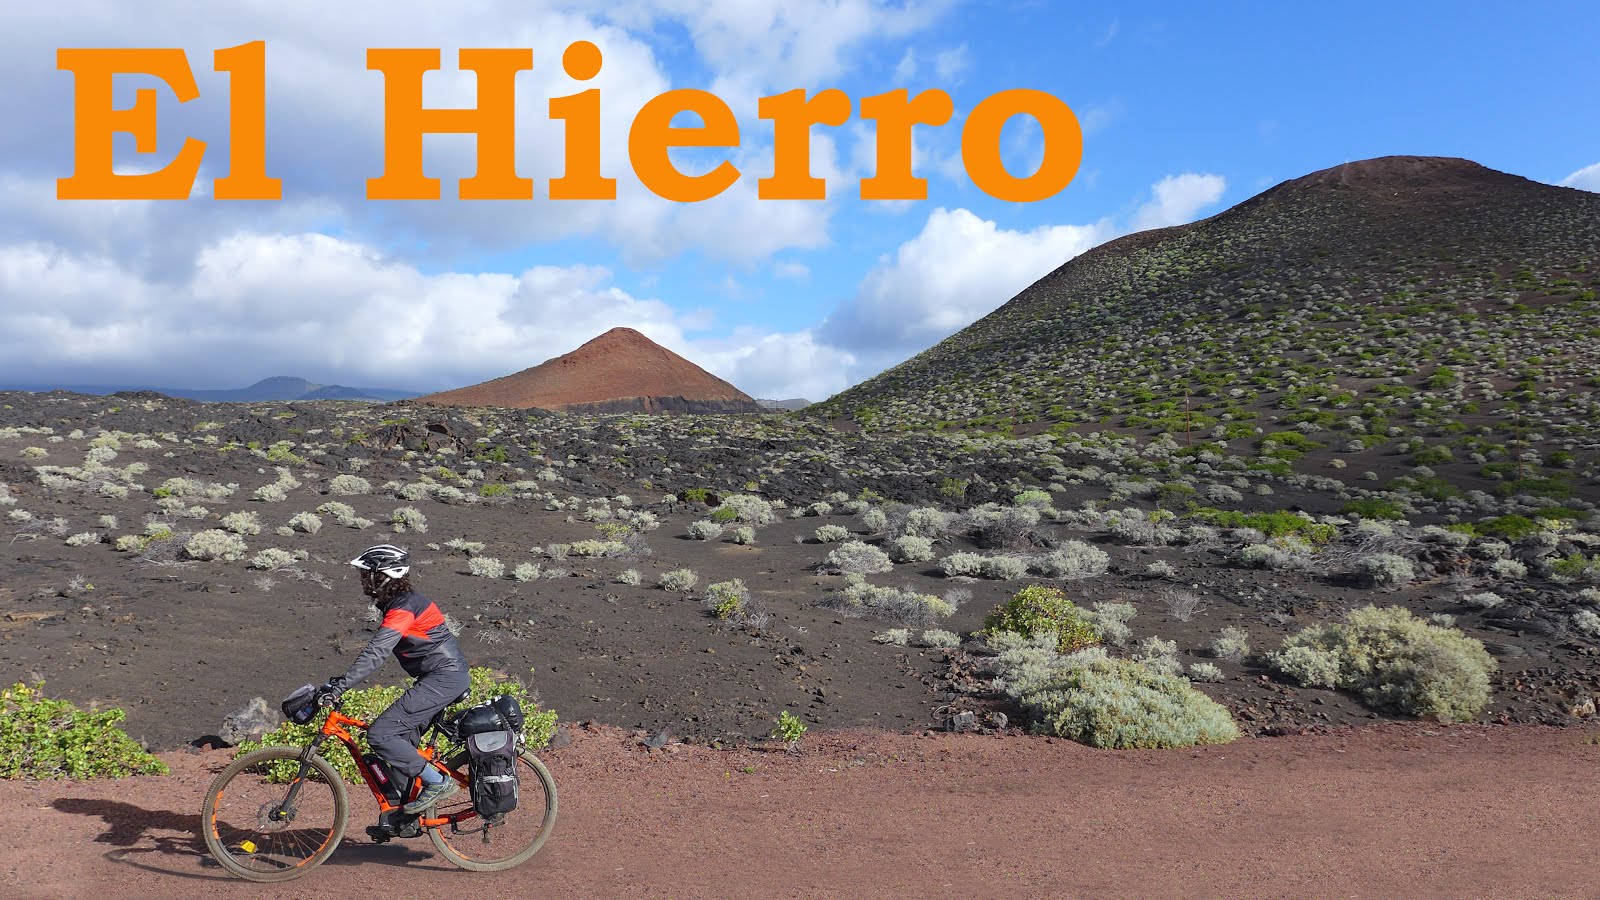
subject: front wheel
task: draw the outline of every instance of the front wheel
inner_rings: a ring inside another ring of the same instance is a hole
[[[438,851],[454,865],[471,871],[501,871],[523,863],[538,852],[554,827],[558,807],[555,783],[545,766],[529,751],[524,748],[518,756],[519,798],[517,807],[498,824],[488,824],[476,815],[461,822],[458,830],[450,824],[429,828],[428,833]],[[430,817],[444,817],[471,810],[470,791],[462,790],[426,815]],[[464,751],[451,757],[445,764],[451,771],[466,776],[468,757]]]
[[[339,845],[346,824],[348,799],[342,779],[325,759],[312,753],[305,778],[298,778],[300,749],[289,747],[268,747],[239,757],[217,776],[207,793],[201,813],[201,829],[207,849],[222,867],[238,877],[257,882],[280,882],[296,878],[325,861]]]

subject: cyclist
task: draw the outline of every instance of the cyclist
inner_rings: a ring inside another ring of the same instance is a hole
[[[366,737],[375,752],[407,781],[420,775],[425,785],[416,799],[402,807],[406,814],[417,814],[458,790],[458,784],[427,763],[417,750],[423,730],[432,717],[467,692],[470,683],[468,663],[436,604],[412,588],[408,551],[388,544],[370,547],[349,563],[360,570],[363,593],[374,602],[382,617],[378,631],[344,674],[328,679],[319,692],[332,701],[380,669],[391,651],[407,674],[417,680],[395,703],[371,721]]]

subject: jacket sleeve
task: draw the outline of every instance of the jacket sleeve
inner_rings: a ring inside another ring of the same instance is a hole
[[[376,633],[347,670],[342,677],[342,688],[348,690],[380,669],[401,638],[404,624],[397,620],[403,617],[409,618],[411,614],[392,610],[386,616]]]

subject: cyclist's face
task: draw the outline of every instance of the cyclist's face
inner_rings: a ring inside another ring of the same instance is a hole
[[[361,586],[364,594],[371,596],[375,595],[376,587],[375,581],[377,573],[368,570],[362,570],[360,574]]]

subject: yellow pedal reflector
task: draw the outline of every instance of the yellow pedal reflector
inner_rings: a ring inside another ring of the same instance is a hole
[[[240,843],[240,849],[247,853],[255,853],[257,849],[257,845],[248,840],[245,840]]]

